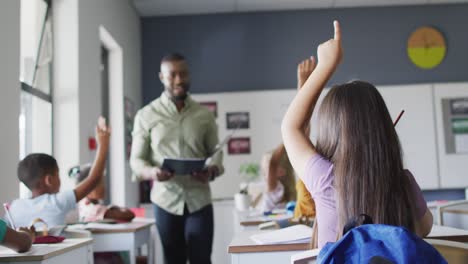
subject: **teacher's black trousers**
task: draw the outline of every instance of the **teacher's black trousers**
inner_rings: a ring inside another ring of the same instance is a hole
[[[197,211],[190,213],[185,205],[183,215],[175,215],[155,205],[154,208],[157,227],[162,245],[166,264],[186,264],[188,259],[190,264],[211,264],[211,256],[212,250],[214,222],[213,217],[213,206],[210,204]]]

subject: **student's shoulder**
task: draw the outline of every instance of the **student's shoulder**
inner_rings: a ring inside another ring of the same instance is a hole
[[[64,207],[69,207],[76,204],[76,197],[75,193],[73,189],[68,189],[70,190],[66,190],[55,193],[51,193],[42,195],[36,198],[34,199],[36,199],[35,203],[38,204],[46,203],[48,206],[59,207],[59,208]]]

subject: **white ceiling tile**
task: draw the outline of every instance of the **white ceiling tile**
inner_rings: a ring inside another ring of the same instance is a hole
[[[306,9],[321,8],[331,8],[334,0],[237,0],[237,11],[243,12],[244,11],[257,11],[280,10]]]
[[[468,0],[428,0],[429,4],[440,4],[457,3],[468,3]]]
[[[142,16],[155,16],[168,15],[191,14],[205,14],[210,13],[231,12],[235,12],[235,0],[135,0],[135,6]]]
[[[377,0],[379,1],[371,0],[335,0],[334,3],[334,7],[352,7],[373,6],[384,6],[405,5],[411,5],[426,4],[428,0]]]

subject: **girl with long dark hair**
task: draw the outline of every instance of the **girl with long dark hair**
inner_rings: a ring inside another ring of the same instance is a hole
[[[282,123],[282,135],[284,144],[293,167],[305,184],[316,204],[316,217],[318,233],[318,247],[322,247],[327,242],[336,241],[344,225],[350,218],[363,214],[371,216],[375,223],[403,226],[421,236],[428,235],[432,226],[432,216],[426,205],[420,189],[411,173],[403,168],[402,154],[399,140],[383,98],[372,84],[361,81],[355,81],[333,87],[325,97],[317,114],[317,144],[312,143],[305,129],[309,123],[317,101],[323,89],[342,60],[341,33],[339,23],[334,21],[335,33],[334,38],[322,43],[317,50],[317,65],[314,58],[302,62],[309,67],[313,67],[313,71],[290,105]]]

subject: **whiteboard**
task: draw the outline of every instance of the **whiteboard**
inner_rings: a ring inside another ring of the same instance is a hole
[[[238,173],[239,166],[245,162],[259,162],[263,154],[278,145],[281,141],[280,127],[282,118],[289,104],[297,92],[295,88],[281,90],[221,93],[197,94],[192,95],[195,100],[201,102],[216,101],[218,114],[217,121],[221,140],[233,130],[226,130],[226,112],[250,112],[250,128],[237,131],[235,137],[250,137],[251,143],[251,153],[247,155],[228,155],[226,146],[224,152],[224,158],[225,174],[212,183],[213,198],[226,198],[231,197],[238,191],[241,180]],[[403,149],[405,166],[411,170],[422,189],[435,189],[440,187],[439,176],[436,129],[433,90],[431,83],[421,85],[385,86],[378,87],[394,120],[403,108],[405,113],[396,128]],[[314,141],[316,132],[313,130],[311,136]],[[329,91],[325,90],[322,94],[321,98]],[[315,117],[311,122],[315,124]]]
[[[422,189],[435,189],[439,187],[439,177],[437,153],[436,134],[432,89],[432,85],[408,85],[404,86],[383,86],[378,88],[384,99],[391,116],[394,121],[402,109],[406,111],[398,123],[395,128],[399,137],[403,152],[404,166],[412,172],[416,180]]]
[[[434,84],[434,101],[437,125],[438,145],[438,157],[440,162],[441,188],[461,188],[468,187],[468,154],[448,154],[446,151],[446,145],[444,135],[442,111],[442,99],[463,98],[468,98],[468,83],[449,83],[445,84]]]

